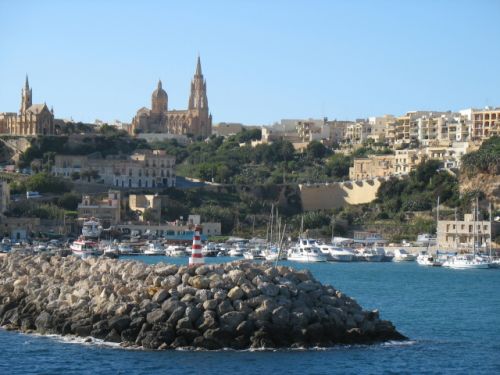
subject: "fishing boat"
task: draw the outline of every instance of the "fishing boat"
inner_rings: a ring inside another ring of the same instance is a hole
[[[81,237],[74,241],[70,246],[71,251],[75,255],[84,257],[91,256],[96,256],[101,255],[101,251],[99,249],[97,243],[91,240]]]

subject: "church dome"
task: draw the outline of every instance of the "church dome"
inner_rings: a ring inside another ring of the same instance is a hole
[[[167,94],[165,90],[162,89],[162,84],[161,80],[159,80],[157,88],[153,91],[152,96],[154,98],[167,98]]]

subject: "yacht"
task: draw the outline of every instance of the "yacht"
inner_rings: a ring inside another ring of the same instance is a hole
[[[419,234],[417,237],[416,244],[419,246],[432,246],[436,245],[437,242],[436,237],[431,235],[432,234],[425,233],[423,234]]]
[[[416,260],[419,265],[428,266],[441,266],[443,262],[436,256],[434,256],[426,251],[425,250],[420,252],[416,259]]]
[[[394,251],[394,256],[393,261],[399,262],[404,261],[415,261],[417,257],[413,254],[410,254],[407,250],[400,248],[399,248]]]
[[[143,249],[144,256],[145,255],[165,255],[165,249],[161,243],[157,242],[148,242]]]
[[[368,248],[361,249],[360,254],[363,260],[367,261],[368,262],[382,262],[384,258],[386,252],[382,249],[384,248],[366,247]]]
[[[234,245],[229,251],[228,255],[234,257],[239,257],[243,256],[244,252],[248,251],[244,243],[235,243]]]
[[[268,261],[286,260],[287,256],[286,251],[282,250],[275,246],[271,246],[263,250],[262,253],[265,259]]]
[[[214,257],[218,254],[219,250],[218,246],[214,243],[212,242],[208,242],[202,249],[202,253],[204,257]]]
[[[72,253],[78,256],[86,257],[87,256],[97,256],[101,254],[100,250],[98,248],[98,244],[93,241],[81,237],[74,241],[70,246]]]
[[[258,246],[254,246],[256,247],[253,247],[244,252],[243,255],[245,259],[256,260],[264,260],[265,258],[265,256],[263,254],[263,249],[262,249]]]
[[[288,260],[294,261],[305,262],[324,262],[328,259],[326,257],[316,245],[316,240],[313,239],[299,238],[297,244],[288,251]]]
[[[82,231],[82,235],[87,238],[98,238],[100,235],[103,229],[99,222],[93,219],[89,219],[91,220],[84,221],[83,224]]]
[[[182,257],[187,256],[186,248],[185,246],[175,245],[171,245],[167,247],[166,251],[166,255],[170,256],[171,257]]]
[[[354,256],[353,252],[338,246],[326,244],[317,243],[317,245],[321,251],[327,258],[327,260],[331,261],[340,262],[351,262]]]
[[[491,263],[486,259],[480,256],[471,254],[459,254],[461,255],[450,256],[447,260],[443,262],[442,266],[454,269],[480,269],[491,268]]]

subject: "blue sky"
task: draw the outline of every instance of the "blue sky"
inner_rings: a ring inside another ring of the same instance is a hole
[[[500,106],[500,0],[455,1],[346,1],[263,1],[14,1],[0,0],[0,111],[18,111],[25,73],[29,74],[34,103],[45,101],[54,107],[56,117],[92,122],[96,119],[129,121],[141,106],[150,106],[150,95],[160,77],[169,96],[169,109],[187,108],[190,81],[194,73],[197,54],[201,55],[203,70],[207,82],[209,105],[215,121],[242,122],[246,124],[268,124],[283,118],[322,118],[352,119],[388,113],[399,114],[415,109],[456,110],[469,107]]]

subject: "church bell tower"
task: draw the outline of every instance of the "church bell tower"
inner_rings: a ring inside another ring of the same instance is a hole
[[[20,111],[22,114],[26,112],[28,108],[32,107],[32,90],[29,86],[28,77],[26,74],[25,86],[22,90],[22,99]]]

